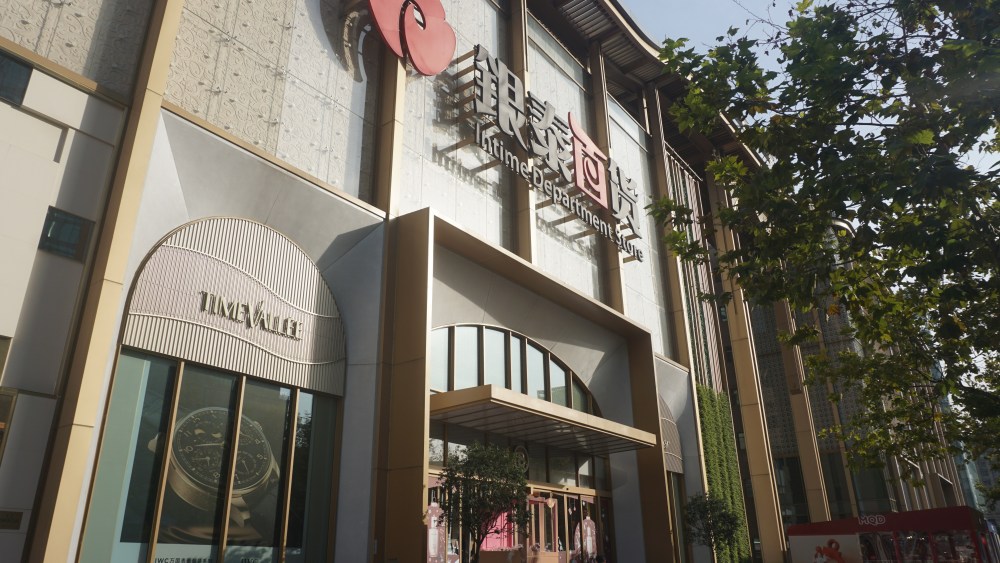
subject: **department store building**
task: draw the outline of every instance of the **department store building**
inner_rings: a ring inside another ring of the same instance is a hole
[[[530,561],[572,561],[585,553],[620,562],[701,560],[680,526],[682,499],[706,490],[693,384],[722,389],[727,378],[740,383],[739,412],[752,540],[763,560],[778,561],[785,548],[749,326],[740,294],[721,315],[696,295],[730,288],[706,269],[682,265],[660,245],[661,232],[644,207],[667,194],[693,207],[726,204],[701,171],[712,153],[738,154],[755,163],[724,127],[711,136],[681,135],[664,112],[682,79],[663,74],[656,47],[614,0],[427,0],[415,2],[312,0],[11,0],[0,6],[0,132],[2,275],[0,298],[0,448],[0,550],[5,560],[94,562],[451,561],[466,548],[460,533],[435,527],[436,481],[446,459],[476,441],[508,446],[525,457],[533,519],[528,537],[502,533],[487,540],[495,558],[520,545]],[[588,520],[597,541],[584,546],[575,531]]]

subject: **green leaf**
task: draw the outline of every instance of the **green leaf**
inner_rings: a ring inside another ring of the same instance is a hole
[[[912,133],[905,138],[910,144],[919,145],[931,145],[934,141],[934,133],[929,129],[922,129],[922,130]]]

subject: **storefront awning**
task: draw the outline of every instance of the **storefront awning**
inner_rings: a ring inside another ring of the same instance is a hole
[[[513,438],[595,455],[604,455],[655,446],[657,437],[653,434],[503,388],[488,385],[430,395],[430,419],[486,432],[501,434]]]

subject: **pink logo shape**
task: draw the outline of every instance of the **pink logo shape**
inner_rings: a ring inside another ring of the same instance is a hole
[[[456,44],[455,32],[445,20],[445,12],[440,0],[369,0],[369,7],[378,28],[385,42],[397,56],[409,59],[416,70],[422,74],[432,76],[447,68],[453,57]]]

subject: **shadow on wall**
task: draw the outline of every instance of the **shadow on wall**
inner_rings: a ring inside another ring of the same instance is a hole
[[[90,50],[82,73],[104,87],[126,97],[132,93],[136,72],[144,47],[144,40],[154,0],[105,0],[100,3],[99,13],[96,18]],[[64,2],[62,11],[72,10],[72,14],[64,13],[63,21],[77,21],[81,13],[86,17],[86,9],[75,6],[76,3]]]

